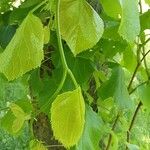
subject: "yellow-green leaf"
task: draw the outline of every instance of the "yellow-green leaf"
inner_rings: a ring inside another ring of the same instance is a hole
[[[15,134],[20,131],[20,130],[23,126],[24,124],[24,120],[25,122],[24,118],[16,118],[13,122],[12,126],[12,130],[13,134]]]
[[[43,58],[43,50],[44,36],[43,27],[41,22],[39,18],[38,18],[32,14],[29,14],[24,20],[20,26],[17,30],[16,33],[8,45],[5,50],[1,55],[0,53],[0,71],[6,76],[8,80],[13,80],[21,76],[27,72],[39,66],[40,66],[41,62]]]
[[[10,109],[15,117],[16,117],[13,122],[12,125],[12,130],[13,134],[15,134],[20,131],[20,130],[24,124],[25,120],[29,120],[30,119],[30,115],[25,113],[21,107],[16,104],[12,103],[10,106]]]
[[[50,38],[50,30],[49,26],[45,26],[44,29],[44,44],[47,44],[49,42]]]
[[[25,113],[22,109],[22,108],[17,105],[13,103],[10,105],[10,108],[16,118],[24,118],[25,114]]]
[[[103,21],[102,20],[95,10],[85,1],[87,0],[61,0],[60,7],[60,28],[63,39],[66,40],[67,43],[74,55],[76,55],[79,53],[92,47],[98,42],[101,37],[103,33],[104,27]]]
[[[82,134],[84,126],[85,118],[84,120],[85,114],[85,106],[83,97],[81,91],[80,87],[77,88],[77,89],[58,95],[54,102],[53,102],[51,110],[51,122],[53,131],[55,138],[61,142],[64,146],[68,148],[76,144],[79,140]]]
[[[101,4],[102,4],[103,8],[107,15],[111,17],[116,18],[118,19],[119,17],[120,14],[121,16],[121,7],[119,1],[120,0],[100,0]]]
[[[30,146],[30,150],[47,150],[47,148],[43,145],[41,141],[33,140],[31,142],[30,140],[29,148]]]

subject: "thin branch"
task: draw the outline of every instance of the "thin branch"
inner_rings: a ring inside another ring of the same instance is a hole
[[[46,145],[47,148],[56,147],[63,147],[63,145]]]
[[[141,86],[149,82],[149,80],[148,80],[144,82],[143,82],[138,85],[133,89],[131,89],[133,90],[129,92],[129,96],[130,95],[134,92]]]
[[[144,59],[144,64],[146,71],[148,79],[150,78],[150,73],[147,65],[146,56]],[[145,55],[145,47],[143,47],[143,55]]]
[[[140,47],[142,47],[146,45],[150,40],[150,39],[149,37],[146,41],[141,44],[140,43]]]
[[[108,143],[105,150],[109,150],[111,144],[112,138],[112,134],[110,132],[109,136]],[[120,116],[119,112],[112,127],[112,131],[114,131]]]
[[[127,141],[129,144],[130,140],[130,133],[134,124],[135,120],[140,109],[142,105],[143,105],[141,101],[140,101],[135,111],[130,124],[129,128],[127,132]],[[128,149],[127,147],[126,149]]]
[[[150,52],[150,50],[148,50],[143,56],[141,60],[137,65],[132,76],[128,86],[128,92],[130,90],[132,83],[135,77],[138,70],[141,65],[141,64],[145,58]]]
[[[10,107],[6,107],[4,108],[0,108],[0,112],[6,110],[10,109],[8,108]]]

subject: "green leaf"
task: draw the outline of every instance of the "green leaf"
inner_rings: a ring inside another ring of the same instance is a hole
[[[21,127],[22,128],[24,124],[24,118],[16,118],[13,122],[12,126],[12,130],[13,134],[15,134],[20,131]]]
[[[0,70],[8,79],[9,80],[13,80],[21,76],[27,72],[39,66],[40,66],[41,62],[43,58],[43,44],[44,40],[43,29],[41,21],[38,18],[31,14],[29,14],[22,23],[16,32],[16,33],[9,44],[6,48],[4,52],[0,55]]]
[[[0,121],[2,121],[0,123],[1,127],[11,134],[15,135],[14,134],[14,133],[12,129],[12,126],[15,119],[15,117],[12,112],[12,111],[9,110],[1,119]]]
[[[79,53],[92,47],[98,42],[102,35],[103,34],[104,26],[103,22],[100,17],[90,5],[84,0],[71,0],[65,1],[67,0],[61,0],[60,9],[60,27],[62,36],[64,40],[66,40],[67,43],[74,55],[76,55]]]
[[[19,130],[20,132],[20,130],[24,124],[24,123],[25,120],[29,120],[30,119],[30,115],[26,114],[25,113],[21,107],[13,103],[10,105],[10,108],[16,118],[15,119],[13,122],[12,127],[12,131],[14,134],[18,132]]]
[[[127,148],[128,146],[129,150],[140,150],[140,149],[137,145],[133,144],[127,143]]]
[[[17,105],[13,103],[10,105],[10,108],[16,118],[24,118],[25,114],[21,107],[20,107]]]
[[[0,0],[0,14],[2,12],[9,11],[9,10],[12,5],[12,3],[16,0]]]
[[[100,1],[102,5],[104,10],[108,16],[115,18],[119,18],[119,15],[121,15],[121,7],[119,1],[120,0],[100,0]]]
[[[150,84],[146,85],[144,85],[138,88],[139,97],[142,102],[147,109],[149,109],[150,107]]]
[[[124,52],[123,55],[123,66],[127,68],[131,73],[134,71],[137,64],[137,60],[136,56],[133,51],[134,47],[132,46],[128,46]]]
[[[86,110],[85,125],[84,131],[82,136],[79,142],[76,147],[76,150],[88,150],[86,149],[94,150],[98,150],[100,149],[99,144],[99,142],[102,136],[102,131],[103,133],[102,127],[103,123],[100,117],[88,106],[86,106]]]
[[[119,29],[119,34],[126,40],[130,43],[133,43],[136,38],[137,34],[138,36],[140,32],[140,22],[139,17],[138,4],[138,0],[121,0],[120,2],[122,9],[122,14],[121,23]]]
[[[120,109],[125,108],[129,108],[130,104],[130,98],[126,87],[125,82],[124,72],[120,66],[115,67],[112,71],[112,74],[109,80],[103,83],[101,87],[100,88],[99,93],[100,97],[104,100],[110,97],[113,97],[117,105],[119,105],[119,107]]]
[[[60,141],[64,146],[68,148],[76,144],[79,140],[82,134],[84,125],[85,106],[83,97],[81,91],[80,87],[78,87],[78,88],[72,91],[66,92],[62,94],[58,95],[54,102],[52,103],[51,112],[51,122],[54,135],[54,137]]]
[[[20,100],[16,101],[16,103],[12,103],[10,106],[10,110],[1,118],[1,126],[11,134],[16,135],[17,135],[22,128],[24,124],[25,121],[30,119],[31,117],[31,109],[32,109],[30,105],[29,100]],[[28,110],[28,111],[26,110],[27,108]]]
[[[5,78],[3,74],[0,74],[0,100],[6,102],[11,102],[22,99],[26,99],[26,98],[29,93],[28,80],[27,76],[24,76],[24,77],[11,82],[7,82],[9,81]]]
[[[118,53],[120,53],[124,51],[127,45],[125,42],[111,40],[109,39],[107,40],[102,38],[99,42],[99,47],[101,47],[101,51],[103,52],[107,59],[108,58],[112,58]]]
[[[77,81],[81,86],[88,81],[94,71],[94,69],[92,61],[90,59],[92,54],[88,54],[90,55],[90,58],[87,58],[89,57],[81,55],[84,53],[80,53],[77,57],[74,57],[70,50],[68,48],[64,47],[66,59],[69,67],[73,73]],[[55,66],[55,72],[57,68],[58,72],[58,74],[54,74],[56,75],[54,77],[58,76],[57,79],[60,78],[60,68],[62,68],[60,58],[59,60],[60,56],[58,52],[52,54],[52,59]],[[68,82],[69,86],[70,86],[72,82],[71,80]],[[88,51],[84,52],[87,53],[87,52]],[[59,67],[56,67],[57,66]]]
[[[24,17],[25,19],[28,14],[30,10],[30,8],[19,8],[21,7],[18,8],[13,10],[9,16],[9,24],[19,24],[20,25],[24,19]]]
[[[47,148],[43,145],[41,141],[33,140],[31,142],[30,140],[29,148],[30,146],[30,150],[47,150]]]
[[[150,4],[150,0],[145,0],[145,1],[149,6]]]
[[[31,7],[38,4],[39,3],[43,1],[41,0],[25,0],[21,5],[20,7],[22,8],[26,8]]]
[[[110,148],[112,150],[118,150],[118,138],[116,134],[112,131],[111,133],[112,137],[112,142]]]
[[[49,26],[45,26],[44,29],[44,44],[47,44],[49,42],[50,38],[50,30]]]
[[[150,10],[148,10],[148,11],[144,13],[140,16],[141,30],[142,31],[144,31],[146,29],[150,29]]]
[[[12,38],[15,33],[16,29],[16,26],[12,25],[6,25],[8,26],[4,25],[1,25],[0,28],[0,44],[4,50],[5,47],[6,49],[6,47]]]
[[[119,34],[118,32],[119,24],[118,22],[108,21],[106,21],[105,24],[105,29],[103,34],[103,38],[106,39],[110,39],[115,41],[119,41],[119,43],[122,39],[122,38]]]

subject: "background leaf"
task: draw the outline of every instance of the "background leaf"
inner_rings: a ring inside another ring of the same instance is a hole
[[[103,129],[103,122],[99,116],[88,106],[86,106],[86,110],[85,125],[82,137],[81,136],[80,140],[75,149],[78,150],[88,150],[86,149],[94,150],[98,150],[100,149],[99,144],[101,138],[103,134],[102,134],[104,130]]]
[[[121,0],[120,2],[122,10],[122,14],[121,23],[119,29],[119,34],[126,40],[130,43],[135,42],[133,41],[137,38],[136,37],[140,32],[140,22],[139,17],[138,4],[138,0]]]
[[[111,17],[116,18],[118,19],[119,17],[120,14],[121,16],[121,7],[119,1],[120,0],[112,0],[114,1],[110,0],[100,0],[101,4],[102,4],[103,8],[107,15]]]
[[[124,73],[121,67],[119,65],[118,67],[114,67],[112,71],[112,74],[109,80],[105,82],[104,83],[100,88],[99,90],[100,94],[99,92],[100,97],[104,100],[110,97],[113,97],[116,103],[119,107],[120,109],[123,108],[129,108],[130,104],[130,99],[124,80],[125,82]]]

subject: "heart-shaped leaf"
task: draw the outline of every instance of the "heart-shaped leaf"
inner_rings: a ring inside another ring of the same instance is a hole
[[[43,49],[44,37],[43,26],[39,18],[38,18],[32,14],[29,14],[24,20],[20,26],[17,30],[16,33],[8,45],[5,50],[1,55],[0,53],[0,71],[6,76],[8,80],[13,80],[21,76],[27,72],[39,66],[40,66],[41,62],[43,58]]]
[[[66,40],[67,43],[74,55],[76,55],[79,53],[92,47],[98,42],[102,35],[104,30],[104,25],[102,20],[95,10],[84,0],[61,0],[60,7],[60,27],[62,36],[64,40]]]
[[[55,138],[59,140],[64,146],[68,148],[76,144],[79,140],[82,134],[84,125],[85,106],[83,97],[81,91],[80,87],[79,87],[73,91],[66,92],[62,94],[58,95],[54,102],[53,102],[51,110],[51,122],[53,131]]]

